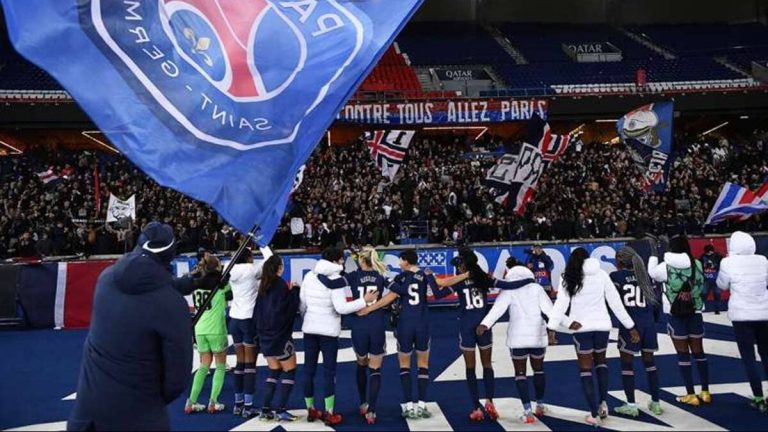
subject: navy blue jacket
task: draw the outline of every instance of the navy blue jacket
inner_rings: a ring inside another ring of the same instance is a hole
[[[526,264],[529,268],[534,273],[536,282],[544,287],[551,287],[552,283],[551,276],[551,271],[553,270],[554,266],[552,259],[545,253],[538,255],[530,253],[527,259]]]
[[[178,290],[182,288],[173,278],[166,265],[154,254],[136,249],[105,270],[98,279],[94,297],[90,330],[85,343],[75,406],[68,423],[67,430],[166,430],[170,428],[166,406],[181,395],[188,385],[192,363],[192,329],[188,305]]]
[[[299,287],[290,288],[283,278],[277,278],[266,293],[259,293],[253,313],[253,324],[259,338],[267,340],[283,340],[291,336],[295,319],[299,308]]]

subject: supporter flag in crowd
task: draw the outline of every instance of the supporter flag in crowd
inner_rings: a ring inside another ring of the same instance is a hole
[[[51,182],[59,179],[60,177],[55,171],[53,167],[49,167],[46,171],[38,172],[37,175],[40,180],[45,184],[49,184]]]
[[[136,204],[135,195],[131,196],[128,200],[122,200],[116,197],[112,193],[110,196],[106,222],[116,222],[126,218],[130,218],[135,221],[136,219]]]
[[[526,206],[532,199],[535,193],[536,184],[546,168],[566,151],[572,140],[571,135],[557,135],[552,133],[548,123],[535,114],[528,125],[528,142],[522,144],[516,153],[507,153],[498,160],[496,164],[488,172],[486,178],[486,185],[490,187],[498,203],[507,205],[514,199],[516,212],[520,214],[524,213]]]
[[[74,167],[67,165],[62,169],[57,171],[53,166],[49,166],[47,170],[36,173],[38,177],[46,185],[50,183],[61,179],[68,180],[74,171]]]
[[[727,219],[745,220],[755,214],[768,210],[768,180],[755,192],[734,183],[725,183],[717,200],[707,219],[705,224],[712,225],[719,223]]]
[[[402,164],[415,133],[413,130],[392,130],[388,131],[378,130],[371,133],[366,133],[365,141],[370,150],[370,153],[377,166],[381,169],[383,175],[393,180]]]
[[[294,193],[299,188],[302,183],[304,178],[304,174],[306,169],[306,165],[302,165],[299,169],[294,179],[294,183],[292,188],[291,189],[290,194]]]
[[[617,122],[617,128],[620,137],[627,147],[635,164],[642,172],[642,184],[644,190],[665,191],[670,167],[669,160],[672,148],[672,142],[673,102],[662,102],[646,105],[628,113]]]
[[[395,8],[390,0],[331,1],[309,0],[276,1],[258,0],[225,1],[197,0],[39,0],[33,1],[1,0],[11,40],[20,53],[55,77],[120,151],[161,184],[210,204],[229,222],[244,233],[257,223],[261,229],[261,244],[270,241],[284,212],[295,174],[304,163],[342,107],[370,71],[423,0],[399,0]]]

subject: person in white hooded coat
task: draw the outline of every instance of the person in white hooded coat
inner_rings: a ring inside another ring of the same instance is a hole
[[[728,257],[722,260],[717,280],[718,287],[723,290],[730,290],[728,315],[732,322],[738,347],[754,396],[752,405],[763,412],[768,411],[764,397],[761,380],[755,357],[755,344],[760,355],[766,377],[768,377],[768,261],[765,256],[755,254],[756,246],[754,239],[747,233],[736,231],[730,237]]]
[[[509,311],[509,322],[507,332],[507,347],[509,348],[515,371],[515,380],[519,395],[524,407],[524,413],[521,419],[524,423],[535,423],[535,416],[542,417],[547,411],[544,401],[545,383],[544,360],[546,349],[550,339],[543,316],[550,316],[553,306],[551,299],[543,287],[537,283],[531,283],[516,290],[505,290],[500,293],[492,307],[477,329],[478,334],[484,334],[500,319],[505,312]],[[526,267],[518,264],[514,258],[507,261],[509,269],[504,279],[508,281],[520,281],[534,278],[534,273]],[[536,403],[536,409],[532,411],[527,375],[527,364],[529,360],[534,373],[534,384]],[[571,325],[571,320],[565,316],[564,321],[567,327]]]
[[[308,411],[308,420],[312,421],[322,418],[330,426],[339,424],[342,420],[341,415],[334,413],[335,403],[335,386],[336,362],[338,351],[338,340],[341,330],[341,315],[354,313],[366,307],[367,303],[375,301],[379,295],[375,292],[367,292],[363,297],[351,302],[347,302],[345,287],[350,286],[341,274],[343,270],[343,252],[336,248],[328,248],[323,252],[322,257],[311,272],[307,273],[301,285],[300,298],[300,311],[303,316],[302,332],[304,333],[305,355],[305,381],[304,386],[305,400]],[[317,369],[319,352],[323,352],[325,414],[314,408],[314,377]],[[320,279],[322,274],[331,286],[325,285]]]
[[[584,394],[590,409],[590,414],[586,419],[587,424],[598,426],[601,420],[608,417],[607,395],[608,383],[608,367],[606,359],[606,353],[612,322],[608,311],[608,307],[624,327],[628,329],[633,343],[637,343],[640,338],[634,322],[627,312],[608,274],[600,268],[600,262],[590,257],[584,248],[577,248],[572,252],[561,279],[557,298],[549,319],[548,328],[555,331],[564,321],[567,314],[574,322],[568,327],[576,332],[573,337],[576,348]],[[594,394],[593,365],[596,370],[600,403],[598,404]]]

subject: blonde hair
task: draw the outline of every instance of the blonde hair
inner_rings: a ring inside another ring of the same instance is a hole
[[[380,260],[378,253],[374,248],[370,246],[366,246],[360,251],[358,255],[358,259],[364,262],[368,266],[369,266],[382,275],[386,275],[387,271],[386,264]]]

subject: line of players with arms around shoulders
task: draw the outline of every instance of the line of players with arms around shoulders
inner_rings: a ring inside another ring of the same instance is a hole
[[[616,271],[609,274],[582,247],[572,251],[557,290],[544,290],[531,270],[512,257],[506,263],[508,269],[503,279],[493,278],[481,269],[474,251],[463,246],[451,263],[456,269],[456,277],[436,278],[430,270],[419,269],[416,250],[403,250],[398,264],[403,272],[391,279],[375,248],[367,247],[354,253],[359,269],[345,273],[343,250],[327,248],[313,270],[307,273],[299,288],[283,280],[283,258],[262,247],[265,262],[256,264],[248,250],[233,268],[227,287],[218,291],[195,328],[196,344],[201,359],[184,412],[223,412],[226,408],[219,400],[226,372],[227,332],[232,336],[237,362],[234,371],[234,415],[283,422],[299,420],[286,408],[296,380],[297,363],[292,334],[296,315],[301,313],[304,344],[303,390],[308,422],[321,421],[330,426],[342,423],[342,416],[335,411],[335,379],[342,315],[349,315],[352,341],[357,358],[356,379],[360,402],[359,413],[368,424],[375,424],[383,358],[386,351],[387,308],[391,311],[389,322],[395,327],[403,399],[400,405],[404,419],[431,418],[428,406],[430,335],[428,292],[439,298],[455,293],[459,299],[458,340],[465,362],[471,421],[497,420],[500,415],[493,401],[495,392],[491,327],[508,311],[509,319],[506,344],[512,358],[516,386],[523,405],[522,423],[530,424],[547,415],[545,365],[546,346],[555,343],[554,331],[572,332],[578,361],[580,379],[588,413],[584,422],[599,427],[608,417],[608,368],[606,354],[612,322],[609,309],[621,325],[618,340],[626,403],[613,409],[619,415],[638,418],[640,410],[635,400],[634,358],[639,354],[646,373],[651,401],[647,407],[654,415],[663,415],[654,352],[658,350],[656,325],[662,314],[662,295],[670,302],[667,329],[675,348],[686,393],[676,398],[679,403],[695,406],[711,403],[708,365],[702,342],[704,334],[702,293],[706,276],[685,237],[674,237],[660,262],[655,241],[649,240],[650,257],[647,266],[636,250],[625,245],[616,254]],[[737,341],[754,394],[751,405],[762,412],[767,412],[754,352],[755,343],[768,376],[768,260],[755,253],[755,242],[749,234],[736,232],[731,239],[729,257],[723,259],[716,285],[732,291],[729,316],[733,320]],[[260,405],[254,400],[257,356],[260,352],[269,366]],[[199,404],[198,399],[213,360],[217,363],[209,405]],[[322,352],[323,401],[316,405],[314,383]],[[476,350],[480,353],[485,404],[481,404],[476,365]],[[200,289],[192,294],[196,306],[202,305],[210,291]],[[702,392],[695,393],[692,364],[696,365]],[[411,365],[414,354],[418,370],[414,395]],[[533,398],[528,385],[527,365],[533,369]],[[488,304],[490,289],[501,289],[493,305]],[[227,326],[226,310],[228,299],[231,303]]]

